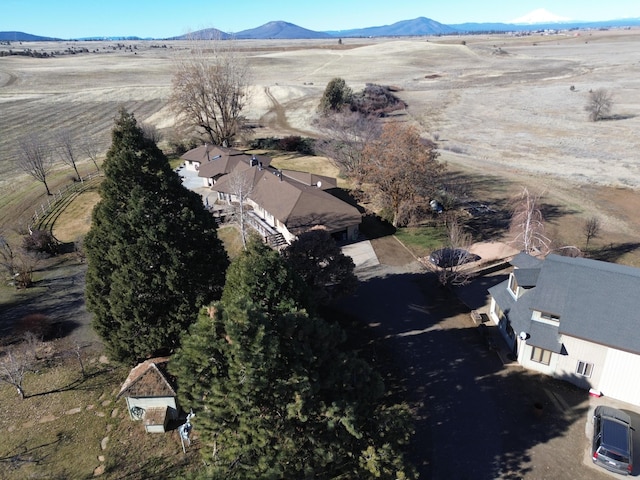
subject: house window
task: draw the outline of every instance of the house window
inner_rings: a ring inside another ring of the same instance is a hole
[[[576,374],[586,377],[590,377],[592,373],[593,369],[593,364],[591,363],[586,362],[582,361],[578,361],[577,365]]]
[[[540,315],[541,319],[550,320],[555,322],[559,322],[560,316],[545,312],[541,312],[542,313]]]
[[[533,347],[531,357],[532,361],[546,365],[550,365],[551,355],[552,351],[545,350],[538,347]]]
[[[517,298],[518,286],[517,281],[514,274],[512,273],[509,278],[508,289],[509,289],[513,296]]]

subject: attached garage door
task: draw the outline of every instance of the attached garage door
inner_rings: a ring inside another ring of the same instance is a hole
[[[615,398],[636,405],[640,405],[640,382],[637,381],[637,372],[640,372],[640,355],[628,353],[613,349],[608,349],[604,367],[598,388],[604,396]]]

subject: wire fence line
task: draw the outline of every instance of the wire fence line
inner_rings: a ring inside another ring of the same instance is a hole
[[[30,233],[34,230],[51,229],[55,220],[64,209],[81,193],[97,184],[99,178],[103,176],[102,171],[96,171],[76,181],[48,197],[46,203],[42,203],[35,209],[34,213],[31,217],[27,226]]]

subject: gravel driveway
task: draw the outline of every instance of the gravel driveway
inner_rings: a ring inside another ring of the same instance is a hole
[[[424,271],[416,261],[402,266],[375,265],[356,269],[362,283],[356,294],[341,303],[338,308],[369,326],[378,343],[393,353],[397,365],[388,365],[390,371],[402,371],[410,402],[417,415],[416,430],[410,454],[423,479],[604,479],[608,476],[589,464],[587,455],[588,441],[585,432],[590,403],[587,393],[567,383],[522,370],[519,366],[505,366],[487,344],[470,318],[469,309],[460,302],[455,294],[438,286],[436,279]],[[482,293],[474,298],[482,298],[489,280],[482,279],[478,288]],[[535,403],[543,406],[541,411],[535,408]]]

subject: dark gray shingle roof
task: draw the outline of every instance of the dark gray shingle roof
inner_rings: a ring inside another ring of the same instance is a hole
[[[560,317],[560,333],[640,354],[640,269],[611,263],[581,258],[574,258],[549,255],[543,264],[531,302],[532,307],[537,310],[555,314]]]
[[[530,338],[528,340],[528,344],[557,353],[562,353],[563,349],[563,345],[559,340],[558,327],[535,321],[532,321],[529,331]]]
[[[514,267],[522,269],[527,268],[538,268],[542,265],[543,261],[524,252],[519,252],[510,262]]]
[[[519,286],[525,288],[530,288],[535,286],[538,276],[540,272],[540,268],[518,268],[513,271],[513,273]]]

